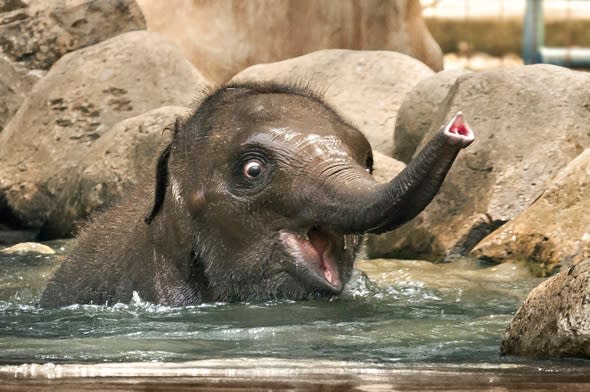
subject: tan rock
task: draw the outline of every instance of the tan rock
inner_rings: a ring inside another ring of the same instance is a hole
[[[166,105],[190,106],[200,90],[209,84],[194,67],[183,57],[175,46],[157,34],[145,32],[130,32],[63,56],[35,86],[16,114],[0,135],[0,200],[4,199],[10,211],[28,227],[40,227],[46,235],[65,235],[72,227],[71,219],[77,214],[62,210],[64,201],[76,195],[66,185],[70,176],[80,168],[80,163],[90,152],[94,144],[114,125],[123,120]],[[63,213],[64,220],[50,221]]]
[[[404,163],[378,152],[374,150],[373,155],[374,163],[372,176],[379,182],[384,183],[389,182],[393,178],[399,174],[406,166]]]
[[[323,98],[344,117],[356,125],[366,135],[374,149],[390,157],[393,150],[393,132],[398,110],[406,93],[412,89],[418,82],[434,74],[430,69],[411,57],[398,53],[382,51],[358,51],[333,49],[318,51],[299,57],[275,63],[255,65],[237,74],[233,80],[248,81],[271,81],[288,84],[303,82],[320,91],[325,91]]]
[[[537,269],[539,273],[550,272],[553,267],[561,263],[565,266],[570,266],[590,257],[590,148],[567,165],[556,177],[539,199],[514,219],[492,233],[474,248],[471,255],[496,262],[519,259],[538,263]]]
[[[148,112],[122,121],[111,128],[96,142],[80,162],[78,174],[68,178],[68,188],[77,190],[75,197],[66,198],[64,209],[57,212],[54,220],[63,219],[67,222],[76,220],[87,216],[94,211],[118,200],[134,185],[144,178],[155,176],[155,166],[158,156],[169,142],[172,134],[172,127],[176,119],[185,117],[191,111],[186,107],[166,106]],[[64,218],[62,214],[71,214]]]
[[[438,112],[433,115],[432,124],[442,124],[459,110],[464,111],[466,119],[475,132],[476,140],[470,147],[460,153],[440,191],[431,204],[414,220],[396,230],[391,238],[399,256],[428,257],[439,257],[467,254],[488,234],[525,211],[550,185],[556,175],[572,160],[590,146],[590,90],[582,87],[590,85],[590,74],[548,65],[535,65],[478,73],[469,73],[459,77]],[[557,223],[565,227],[569,223],[564,221]]]
[[[403,162],[408,163],[411,159],[420,143],[426,134],[433,128],[438,129],[443,124],[432,124],[433,117],[440,108],[457,78],[468,72],[463,70],[444,70],[424,79],[414,86],[404,97],[397,116],[393,138],[393,157]]]
[[[44,72],[33,72],[13,61],[0,53],[0,98],[0,132],[16,112],[35,83],[40,79]]]
[[[502,354],[538,357],[563,356],[577,356],[590,358],[590,279],[590,258],[545,281],[533,290],[519,309],[506,329],[501,346]]]
[[[0,253],[9,254],[17,254],[21,255],[26,254],[33,254],[52,255],[56,253],[52,248],[46,245],[38,243],[30,242],[23,243],[19,243],[9,247],[0,250]]]
[[[211,80],[221,83],[243,69],[254,64],[274,62],[319,50],[334,48],[364,50],[391,50],[407,54],[423,62],[435,70],[441,70],[443,66],[441,50],[430,34],[422,17],[420,0],[370,0],[361,2],[353,0],[262,0],[250,1],[216,0],[184,1],[137,0],[145,16],[149,30],[159,32],[178,44],[189,59]]]
[[[145,29],[145,22],[141,11],[134,0],[102,1],[74,0],[46,0],[40,1],[15,2],[0,15],[0,47],[2,52],[12,60],[20,63],[30,69],[49,69],[53,63],[65,54],[74,50],[95,44],[125,32]]]

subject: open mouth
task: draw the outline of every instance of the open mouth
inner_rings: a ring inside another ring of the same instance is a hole
[[[316,287],[336,293],[341,293],[343,286],[336,256],[342,246],[342,241],[337,234],[331,232],[320,228],[312,228],[308,232],[296,234],[285,231],[280,232],[280,238],[288,252],[294,257],[295,261],[296,273],[303,276],[307,281],[311,281]]]

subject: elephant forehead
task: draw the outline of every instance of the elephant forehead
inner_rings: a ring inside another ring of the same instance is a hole
[[[288,128],[274,128],[269,130],[268,134],[272,144],[278,144],[282,145],[291,151],[298,153],[312,154],[324,157],[344,157],[349,155],[341,139],[334,135],[322,135],[314,133],[304,132],[299,131]]]

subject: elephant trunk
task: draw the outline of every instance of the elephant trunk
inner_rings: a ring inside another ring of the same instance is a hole
[[[367,175],[347,184],[340,184],[329,192],[332,196],[328,202],[316,206],[315,216],[319,218],[320,226],[333,229],[346,234],[361,233],[380,233],[389,231],[412,219],[427,206],[436,194],[459,151],[472,143],[474,139],[474,133],[464,120],[460,111],[442,128],[411,161],[403,171],[388,183],[380,184]]]

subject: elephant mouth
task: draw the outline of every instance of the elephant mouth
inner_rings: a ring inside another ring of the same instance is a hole
[[[313,228],[306,232],[296,234],[284,231],[280,232],[280,239],[290,255],[295,259],[295,273],[306,282],[310,282],[317,288],[337,294],[341,292],[343,288],[343,283],[340,274],[338,258],[337,254],[342,254],[343,242],[342,236],[324,229],[318,228]]]

